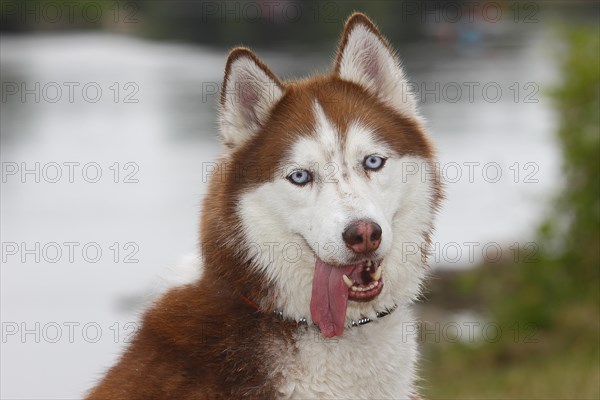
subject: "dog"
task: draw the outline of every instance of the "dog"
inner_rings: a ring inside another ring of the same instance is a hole
[[[416,367],[418,352],[411,305],[418,297],[428,271],[426,257],[435,215],[443,196],[439,175],[435,168],[435,153],[394,50],[367,16],[356,12],[346,22],[331,73],[284,83],[248,48],[234,48],[227,59],[220,101],[220,131],[225,150],[212,172],[203,207],[200,228],[201,278],[170,290],[145,313],[140,330],[117,364],[88,395],[88,400],[125,399],[402,399],[418,397]]]

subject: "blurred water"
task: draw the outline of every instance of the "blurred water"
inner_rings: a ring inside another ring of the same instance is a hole
[[[46,166],[56,163],[63,165],[63,177],[58,183],[36,182],[34,175],[8,175],[2,185],[1,199],[2,241],[30,247],[52,243],[77,242],[72,263],[66,253],[55,263],[47,261],[55,256],[51,245],[38,263],[31,255],[6,255],[1,271],[1,309],[3,325],[1,372],[1,398],[79,398],[114,360],[134,327],[125,323],[137,320],[138,300],[156,281],[158,273],[195,248],[200,201],[205,190],[201,163],[213,160],[218,152],[214,95],[203,97],[220,80],[227,50],[154,43],[136,39],[97,33],[91,34],[2,37],[0,43],[3,98],[0,122],[3,171],[9,163]],[[437,103],[430,94],[423,97],[422,112],[438,147],[441,165],[460,164],[463,178],[446,186],[447,200],[440,215],[434,240],[440,244],[440,254],[431,261],[440,268],[469,266],[468,253],[454,263],[451,249],[443,255],[447,243],[457,243],[464,253],[466,242],[509,244],[530,239],[554,191],[560,186],[559,157],[553,135],[557,119],[541,91],[534,96],[538,103],[523,103],[528,81],[543,87],[554,78],[554,62],[546,44],[552,40],[548,31],[540,30],[528,36],[490,46],[464,48],[429,43],[406,45],[400,49],[410,80],[434,89],[436,81],[449,89]],[[330,54],[299,54],[281,50],[258,53],[277,73],[286,77],[327,69]],[[52,103],[42,98],[38,104],[30,93],[22,103],[19,95],[7,95],[7,82],[26,82],[29,88],[55,82],[64,89],[62,100]],[[482,167],[491,161],[500,164],[503,176],[497,183],[488,183],[482,176]],[[99,164],[103,177],[95,184],[81,178],[81,166],[91,162]],[[452,82],[466,90],[465,82],[479,82],[472,103],[465,91],[459,101],[453,102]],[[497,103],[485,99],[480,88],[493,81],[504,90]],[[85,101],[80,88],[93,82],[103,90],[99,102]],[[95,263],[85,259],[80,250],[89,242],[102,249],[102,257]],[[67,98],[65,82],[78,82],[72,104]],[[66,162],[78,162],[73,183],[68,182]],[[510,166],[519,161],[522,174],[516,184]],[[466,162],[474,162],[474,182],[468,182]],[[538,183],[523,183],[524,175],[535,170]],[[522,88],[517,103],[510,88],[515,81]],[[131,173],[138,183],[123,183]],[[139,263],[124,263],[130,253]],[[114,98],[116,82],[120,91],[117,103]],[[127,94],[138,103],[124,103]],[[536,164],[530,169],[523,169],[527,162]],[[474,254],[481,259],[481,244]],[[121,171],[116,184],[114,170]]]

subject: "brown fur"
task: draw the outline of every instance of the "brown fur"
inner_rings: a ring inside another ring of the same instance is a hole
[[[281,337],[289,337],[291,329],[296,325],[256,311],[243,303],[223,282],[208,287],[209,281],[203,280],[199,283],[172,290],[147,313],[143,320],[143,327],[117,365],[111,369],[101,384],[90,393],[87,399],[145,399],[235,399],[239,398],[264,399],[275,397],[274,388],[278,381],[278,377],[268,375],[270,337],[275,334]]]
[[[224,86],[226,86],[232,62],[238,57],[249,56],[277,83],[285,90],[284,96],[275,106],[269,119],[251,139],[222,160],[220,173],[213,177],[204,203],[200,239],[204,264],[203,277],[199,282],[171,290],[145,313],[141,329],[118,363],[88,396],[87,400],[150,399],[267,399],[276,397],[275,391],[281,377],[270,375],[269,368],[272,359],[277,356],[273,343],[287,343],[293,347],[294,334],[299,327],[293,322],[284,321],[272,315],[274,300],[266,278],[248,267],[250,256],[238,247],[242,240],[235,208],[239,195],[253,186],[272,179],[278,171],[278,164],[297,135],[311,135],[313,131],[313,100],[317,99],[327,115],[344,135],[349,123],[359,118],[369,122],[374,130],[401,155],[410,154],[433,160],[432,147],[422,131],[418,122],[397,112],[357,85],[337,78],[339,55],[331,75],[290,83],[281,83],[270,70],[247,49],[235,49],[230,54],[225,70]],[[349,28],[365,18],[370,29],[377,30],[367,18],[359,14],[350,18],[340,45],[343,50]],[[243,293],[260,305],[263,312],[258,312],[239,299]],[[438,185],[435,203],[439,202],[441,191]]]

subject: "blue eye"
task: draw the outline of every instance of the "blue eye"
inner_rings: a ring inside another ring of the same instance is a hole
[[[364,158],[363,165],[365,169],[370,170],[376,171],[381,169],[385,164],[386,159],[382,157],[375,155],[370,155]]]
[[[298,185],[302,186],[306,184],[312,180],[312,176],[310,172],[306,170],[296,170],[291,173],[287,178],[289,181],[296,185]]]

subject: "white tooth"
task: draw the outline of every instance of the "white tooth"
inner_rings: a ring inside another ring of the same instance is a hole
[[[359,290],[358,287],[354,286],[352,286],[351,289],[353,291],[358,291]]]
[[[352,288],[353,284],[353,282],[349,277],[344,274],[343,277],[344,283],[350,288]]]
[[[370,267],[372,265],[372,261],[371,260],[367,260],[365,265],[368,267]]]
[[[371,274],[371,278],[375,281],[378,281],[381,277],[382,269],[381,265],[380,268],[379,266],[375,272]]]

